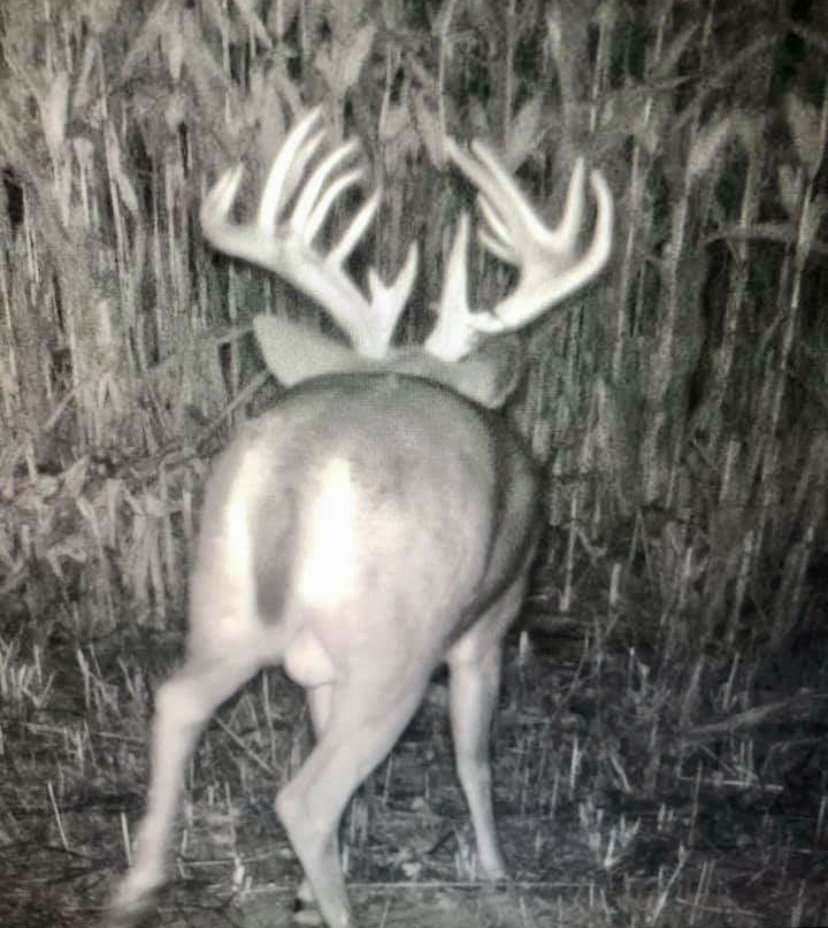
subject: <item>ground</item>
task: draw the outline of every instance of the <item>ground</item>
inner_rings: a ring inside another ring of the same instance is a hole
[[[756,664],[750,671],[720,658],[669,673],[658,659],[596,641],[588,621],[543,622],[547,634],[510,637],[494,741],[495,805],[513,882],[490,887],[476,882],[470,826],[453,769],[444,679],[435,679],[424,706],[394,751],[358,793],[343,822],[342,841],[348,883],[359,925],[404,928],[416,926],[741,926],[815,925],[828,922],[828,694],[823,669],[796,679],[784,662]],[[72,928],[94,924],[116,874],[126,866],[125,833],[133,833],[145,796],[151,693],[180,655],[182,636],[134,626],[79,641],[53,625],[48,639],[28,640],[21,634],[2,642],[0,865],[0,923],[7,928]],[[301,694],[277,669],[256,679],[214,718],[191,766],[174,866],[150,926],[268,928],[291,925],[292,898],[301,872],[273,811],[274,792],[307,751],[309,732]]]

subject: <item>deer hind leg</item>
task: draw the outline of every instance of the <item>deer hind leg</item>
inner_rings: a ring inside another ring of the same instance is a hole
[[[393,651],[380,651],[371,658],[372,664],[345,677],[333,687],[330,714],[319,741],[297,774],[279,793],[276,800],[276,809],[305,873],[320,911],[330,928],[353,928],[352,918],[339,858],[338,828],[342,814],[354,791],[388,753],[414,713],[424,694],[432,667],[419,664],[415,657],[406,658],[407,667],[401,669],[393,659]]]
[[[306,696],[316,743],[320,741],[329,719],[332,706],[333,692],[333,685],[326,684],[307,689]],[[301,911],[307,907],[319,908],[307,877],[304,877],[296,893],[295,912]]]
[[[119,886],[109,908],[107,924],[111,928],[135,924],[151,907],[155,892],[164,883],[164,863],[183,781],[184,769],[200,734],[213,712],[259,669],[260,663],[245,654],[235,660],[225,655],[207,660],[191,657],[157,692],[152,736],[151,777],[146,811],[139,830],[133,865]]]
[[[490,762],[490,737],[492,718],[498,701],[502,651],[502,638],[520,608],[526,583],[522,579],[507,591],[450,650],[446,658],[450,671],[450,714],[457,771],[468,805],[476,841],[479,866],[483,876],[492,880],[505,879],[507,872],[497,834],[492,802],[492,782]]]

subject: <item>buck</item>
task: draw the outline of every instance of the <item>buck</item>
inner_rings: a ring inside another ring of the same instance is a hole
[[[437,325],[422,349],[394,350],[390,338],[413,285],[418,255],[413,245],[397,279],[387,286],[370,270],[368,295],[349,278],[344,264],[378,208],[379,192],[371,196],[327,255],[314,244],[336,201],[362,178],[360,168],[346,168],[356,144],[347,141],[320,160],[316,154],[325,137],[318,108],[304,116],[289,133],[266,181],[255,223],[235,224],[229,218],[242,175],[239,167],[225,173],[205,198],[200,217],[206,238],[218,249],[276,272],[319,303],[349,337],[354,350],[289,321],[261,315],[254,326],[269,369],[290,388],[269,412],[244,427],[220,459],[209,481],[190,590],[189,633],[185,662],[156,695],[148,804],[138,835],[135,858],[109,909],[109,925],[131,925],[147,910],[160,884],[186,763],[213,711],[261,668],[278,662],[306,692],[317,743],[297,773],[278,793],[274,806],[307,877],[299,896],[313,898],[329,928],[348,928],[354,923],[339,859],[338,826],[354,790],[388,753],[418,707],[438,663],[450,669],[450,711],[457,772],[469,807],[481,875],[496,880],[506,876],[491,803],[490,725],[498,694],[503,636],[521,607],[539,532],[539,474],[527,450],[495,409],[506,399],[519,374],[513,337],[508,337],[596,276],[608,260],[613,205],[606,181],[594,170],[589,177],[597,211],[591,243],[578,253],[585,198],[584,161],[575,164],[560,226],[548,230],[489,148],[477,140],[467,150],[446,139],[446,155],[477,188],[485,226],[479,237],[485,249],[518,269],[517,287],[491,310],[473,311],[467,297],[468,218],[462,215],[446,264]]]

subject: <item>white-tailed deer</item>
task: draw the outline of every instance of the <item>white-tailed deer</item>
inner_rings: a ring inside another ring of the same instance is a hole
[[[514,342],[497,336],[527,324],[597,274],[610,255],[612,198],[600,173],[589,178],[597,206],[593,238],[583,255],[577,249],[585,198],[583,161],[574,167],[562,223],[547,230],[488,148],[476,141],[467,152],[447,139],[447,155],[476,186],[486,225],[480,239],[489,252],[519,268],[516,289],[489,312],[471,312],[466,293],[467,218],[462,216],[447,265],[437,327],[422,350],[395,351],[388,344],[412,286],[418,256],[413,247],[398,280],[386,287],[369,272],[369,298],[348,278],[343,264],[378,207],[378,194],[369,198],[337,245],[326,255],[313,244],[337,197],[360,180],[359,170],[341,170],[355,145],[343,144],[308,171],[324,135],[316,109],[292,128],[270,172],[255,224],[235,225],[228,218],[240,179],[238,168],[225,174],[206,197],[200,216],[205,234],[216,248],[273,270],[319,302],[348,335],[356,352],[292,323],[265,316],[256,320],[256,331],[270,370],[290,388],[270,412],[245,426],[217,464],[208,486],[190,592],[189,635],[185,664],[157,692],[148,805],[138,837],[135,859],[109,910],[109,925],[131,924],[145,911],[163,879],[163,864],[187,761],[203,728],[216,708],[265,665],[282,663],[290,677],[306,689],[318,743],[298,772],[277,794],[276,807],[322,915],[331,928],[353,925],[339,858],[337,826],[354,790],[387,754],[418,707],[435,667],[444,660],[450,668],[450,709],[458,774],[471,812],[481,874],[496,879],[506,875],[492,811],[488,734],[498,691],[502,637],[521,606],[540,526],[538,474],[527,451],[493,407],[503,401],[516,380]]]

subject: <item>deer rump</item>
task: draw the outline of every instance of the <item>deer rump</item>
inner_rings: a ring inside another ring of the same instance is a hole
[[[224,655],[243,639],[260,638],[263,663],[282,662],[294,681],[309,688],[368,672],[375,661],[387,662],[407,652],[427,677],[453,644],[517,581],[522,585],[539,530],[538,471],[527,450],[499,413],[480,408],[446,387],[418,378],[390,372],[329,375],[310,380],[288,391],[267,414],[245,426],[218,463],[209,484],[191,590],[191,655]],[[495,646],[506,628],[476,629],[476,636]]]

